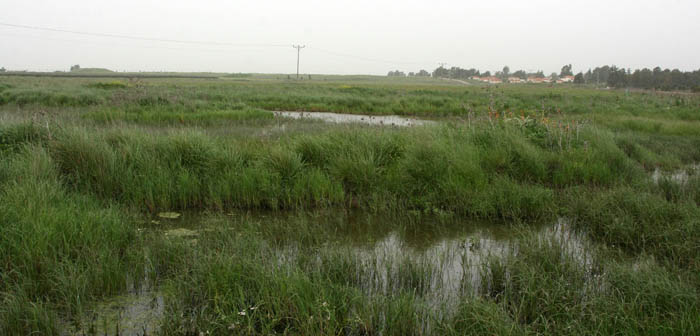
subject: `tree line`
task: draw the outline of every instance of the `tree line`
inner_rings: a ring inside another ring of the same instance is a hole
[[[440,78],[463,79],[468,79],[472,77],[497,77],[505,80],[509,77],[517,77],[523,79],[530,77],[544,78],[546,76],[543,71],[529,72],[522,70],[511,72],[509,67],[505,66],[501,71],[497,71],[493,73],[490,71],[481,72],[480,70],[473,68],[469,69],[465,69],[458,67],[447,68],[440,66],[431,73],[423,69],[417,72],[410,72],[407,74],[404,72],[399,70],[389,71],[387,76],[394,77],[429,77]],[[571,72],[571,65],[565,65],[560,74],[554,73],[549,77],[557,78],[561,76],[573,75]]]
[[[615,88],[632,88],[666,90],[692,90],[700,93],[700,70],[682,72],[677,69],[664,69],[660,67],[633,70],[620,67],[607,65],[577,73],[574,77],[572,64],[562,66],[560,73],[553,73],[548,76],[555,80],[565,76],[573,76],[575,84],[587,84],[604,85]],[[426,77],[460,79],[468,79],[474,77],[497,77],[504,80],[510,77],[516,77],[522,79],[526,79],[530,77],[542,78],[546,77],[543,71],[529,72],[522,70],[512,72],[507,65],[501,70],[494,73],[488,71],[482,72],[476,68],[465,69],[458,67],[445,68],[441,66],[430,72],[423,70],[407,73],[397,70],[388,72],[388,76],[411,77]]]
[[[622,88],[626,87],[646,89],[669,90],[691,90],[695,92],[700,92],[700,70],[690,71],[684,72],[677,69],[662,69],[658,67],[651,69],[646,68],[633,71],[629,69],[619,68],[613,66],[608,69],[609,74],[606,81],[607,85],[611,87]]]

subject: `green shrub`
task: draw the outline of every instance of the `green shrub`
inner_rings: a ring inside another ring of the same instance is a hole
[[[125,83],[116,81],[111,81],[113,82],[100,82],[87,84],[86,87],[107,90],[120,89],[124,89],[129,87],[129,85]]]

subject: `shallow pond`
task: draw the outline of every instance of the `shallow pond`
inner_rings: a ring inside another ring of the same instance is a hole
[[[461,300],[481,294],[489,290],[488,276],[490,260],[517,256],[520,233],[533,230],[542,243],[561,245],[563,253],[585,270],[593,267],[593,259],[588,241],[573,230],[569,220],[560,218],[552,222],[519,226],[502,223],[467,221],[437,216],[398,216],[337,212],[323,212],[308,214],[278,214],[273,213],[213,215],[187,214],[176,220],[160,220],[144,229],[171,239],[182,239],[196,245],[199,240],[207,239],[207,234],[229,229],[244,235],[251,232],[269,242],[256,260],[270,260],[268,266],[271,272],[307,272],[311,274],[323,274],[325,268],[343,265],[342,271],[346,278],[343,285],[358,288],[367,296],[393,296],[408,292],[421,298],[421,309],[447,315],[454,312]],[[421,322],[429,331],[429,318]]]
[[[411,118],[393,115],[387,116],[378,116],[364,115],[322,112],[306,112],[284,111],[275,111],[274,113],[276,117],[281,117],[297,119],[304,119],[304,118],[321,120],[326,122],[337,123],[362,123],[371,125],[388,126],[402,126],[404,127],[426,125],[435,123],[434,121]]]
[[[669,172],[656,168],[651,175],[652,181],[655,183],[659,183],[660,180],[665,179],[678,184],[683,184],[687,183],[690,177],[696,175],[700,173],[700,163],[695,163],[674,171]]]
[[[559,245],[580,267],[591,268],[592,262],[588,242],[572,230],[570,222],[562,217],[554,222],[518,226],[502,223],[466,221],[437,215],[416,215],[398,216],[326,211],[309,213],[246,213],[210,214],[187,213],[171,218],[156,217],[144,219],[138,232],[176,241],[184,241],[196,249],[208,239],[220,239],[221,232],[230,232],[232,237],[247,236],[267,242],[262,249],[251,254],[260,253],[272,272],[320,272],[337,262],[343,265],[344,285],[357,288],[367,296],[393,296],[408,292],[420,298],[421,310],[442,315],[454,312],[460,301],[488,290],[489,260],[517,255],[519,231],[535,231],[542,241]],[[89,323],[83,322],[84,326],[97,327],[98,334],[112,334],[118,327],[121,335],[140,335],[151,333],[163,318],[163,299],[156,291],[142,290],[101,304],[91,313]],[[430,313],[421,314],[421,324],[427,333],[430,329]]]

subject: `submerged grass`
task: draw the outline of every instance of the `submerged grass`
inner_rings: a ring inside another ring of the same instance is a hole
[[[639,261],[633,264],[626,264],[604,261],[610,251],[600,250],[604,254],[582,262],[572,250],[558,240],[525,233],[516,252],[502,260],[492,260],[488,269],[490,287],[485,301],[490,303],[487,310],[473,323],[478,326],[485,325],[491,329],[510,327],[509,331],[518,330],[518,334],[626,334],[674,334],[678,332],[693,334],[699,331],[697,324],[693,321],[699,310],[697,288],[674,276],[672,272],[652,261]],[[500,312],[500,322],[495,327],[489,319],[494,310]],[[465,309],[468,317],[474,320],[471,303],[467,303]],[[589,247],[585,253],[591,253],[595,251]]]
[[[545,234],[519,230],[506,253],[486,259],[482,265],[483,288],[475,294],[470,291],[454,292],[457,307],[431,303],[430,294],[446,284],[435,280],[434,267],[452,267],[438,264],[424,265],[420,259],[395,257],[388,264],[381,249],[368,251],[366,258],[327,237],[321,245],[289,242],[278,245],[260,236],[259,227],[246,219],[233,227],[217,225],[213,231],[203,232],[194,246],[182,240],[168,249],[176,252],[175,275],[164,284],[169,320],[164,325],[163,333],[184,334],[201,332],[215,334],[379,334],[401,335],[440,334],[454,335],[492,333],[501,334],[601,334],[694,333],[699,331],[695,317],[700,309],[697,285],[677,277],[673,271],[642,255],[629,263],[620,263],[615,249],[597,248],[590,243],[566,241],[569,237],[561,233]],[[467,268],[457,281],[469,282],[471,271]],[[293,219],[283,223],[298,225],[304,223]],[[372,288],[371,284],[387,284]]]

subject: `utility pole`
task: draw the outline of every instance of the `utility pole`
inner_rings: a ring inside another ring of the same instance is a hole
[[[300,50],[303,48],[305,48],[305,45],[293,45],[293,48],[296,48],[298,52],[297,59],[297,72],[296,77],[298,81],[299,78],[299,66]]]

